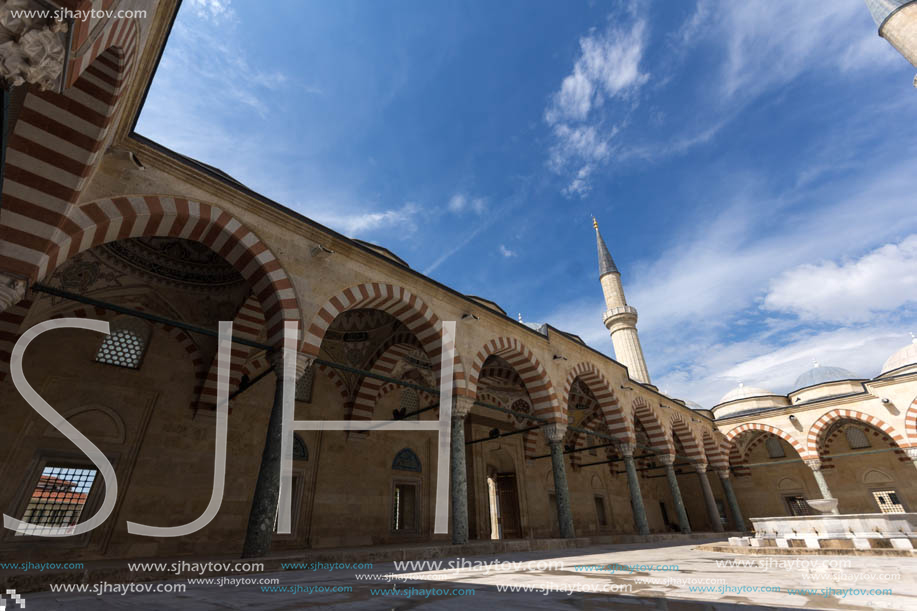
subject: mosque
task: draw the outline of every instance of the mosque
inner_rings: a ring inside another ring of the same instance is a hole
[[[0,8],[6,50],[20,56],[1,65],[8,107],[0,216],[0,502],[4,514],[32,525],[70,528],[110,505],[111,515],[93,530],[68,537],[42,537],[27,528],[0,534],[0,555],[32,560],[171,557],[228,554],[255,557],[292,550],[410,544],[449,545],[472,541],[588,539],[749,530],[752,517],[806,514],[808,498],[837,498],[841,513],[905,512],[917,506],[917,342],[893,353],[875,378],[862,379],[839,367],[820,365],[800,374],[795,390],[785,395],[741,385],[709,409],[661,393],[652,383],[637,331],[637,309],[626,301],[622,277],[596,224],[599,283],[616,358],[610,359],[564,329],[518,321],[485,296],[464,294],[419,273],[384,247],[345,237],[245,187],[221,171],[164,147],[133,132],[177,9],[176,2],[123,0],[118,9],[147,11],[72,23],[7,18],[10,6],[38,4],[19,0]],[[184,537],[144,537],[128,532],[127,522],[164,528],[188,524],[203,514],[211,499],[217,438],[218,322],[233,321],[225,492],[214,521]],[[429,422],[440,418],[440,378],[450,369],[449,534],[433,532],[439,455],[433,430],[371,430],[370,420]],[[299,430],[283,441],[281,356],[285,328],[297,328],[294,418],[354,423],[349,430]],[[882,35],[913,61],[917,55],[917,3],[868,0]],[[13,380],[18,372],[51,408],[92,443],[111,467],[111,475],[31,406]],[[275,529],[281,446],[293,447],[291,532]],[[108,322],[110,333],[71,327],[38,332],[39,324],[62,319]],[[85,9],[112,5],[110,0],[68,0],[60,4]]]

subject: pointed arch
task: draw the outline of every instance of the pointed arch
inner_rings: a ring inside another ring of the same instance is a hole
[[[702,464],[707,464],[706,458],[701,450],[701,445],[682,415],[676,412],[672,417],[670,421],[670,425],[672,430],[672,435],[678,439],[685,451],[689,460],[695,463]]]
[[[905,427],[908,438],[908,447],[913,447],[917,446],[917,397],[912,401],[906,413]]]
[[[892,427],[880,419],[865,413],[854,410],[838,408],[824,414],[810,427],[807,437],[807,452],[814,458],[820,457],[819,446],[823,436],[834,422],[843,419],[857,420],[880,430],[889,436],[899,448],[907,447],[907,440]]]
[[[424,349],[413,333],[399,333],[387,339],[366,363],[371,373],[388,376],[394,371],[399,361],[416,348]],[[350,418],[354,420],[369,420],[373,418],[373,414],[376,403],[380,396],[380,391],[387,383],[383,380],[365,375],[360,381],[355,397],[353,407]]]
[[[571,368],[565,380],[562,395],[565,401],[568,400],[572,386],[576,378],[580,378],[594,395],[604,416],[606,425],[610,435],[628,443],[633,443],[635,439],[632,424],[628,422],[610,385],[606,378],[591,362],[581,362]]]
[[[499,356],[508,362],[520,376],[533,403],[534,415],[549,417],[555,422],[566,422],[566,413],[560,406],[553,389],[553,385],[546,371],[540,362],[530,350],[516,338],[500,337],[489,341],[477,352],[467,383],[467,392],[471,397],[476,397],[479,377],[485,361],[491,355]]]
[[[250,294],[242,304],[233,320],[232,332],[233,336],[253,341],[257,341],[265,323],[263,312],[260,304],[254,295]],[[231,394],[239,388],[246,364],[256,352],[261,352],[256,348],[233,342],[230,353],[230,368],[229,393]],[[204,384],[197,402],[203,407],[216,408],[218,370],[217,354],[213,356]],[[250,368],[255,371],[260,368]]]
[[[806,450],[798,440],[782,429],[763,423],[752,422],[742,424],[730,430],[726,434],[726,439],[733,445],[735,445],[735,441],[738,436],[743,433],[756,430],[768,432],[776,435],[791,445],[800,457],[804,460],[818,458],[817,453],[813,455]]]
[[[672,439],[646,400],[641,397],[637,397],[632,403],[633,413],[640,422],[646,431],[649,439],[649,444],[653,450],[662,454],[674,455],[675,451]]]
[[[718,431],[712,431],[704,430],[702,434],[702,438],[704,453],[707,462],[714,470],[719,470],[728,468],[729,464],[728,454],[722,451],[723,444],[718,442],[714,439],[714,435],[720,436],[722,442],[726,441]]]

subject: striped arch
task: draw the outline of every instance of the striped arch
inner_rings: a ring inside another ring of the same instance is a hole
[[[370,372],[379,375],[390,376],[401,359],[413,350],[418,348],[423,349],[418,339],[411,333],[399,333],[387,339],[367,362]],[[380,390],[387,383],[383,380],[367,376],[363,376],[355,396],[351,419],[356,420],[371,420],[377,400],[381,397]]]
[[[652,409],[642,397],[637,397],[632,404],[634,414],[646,431],[649,439],[649,444],[654,451],[663,454],[674,455],[675,451],[672,439],[656,416]]]
[[[35,243],[37,250],[19,251],[25,254],[12,271],[25,274],[34,280],[41,280],[68,259],[78,253],[107,242],[136,237],[155,236],[174,237],[197,241],[209,247],[231,264],[247,280],[259,302],[266,318],[267,344],[279,346],[282,342],[284,321],[299,321],[299,308],[292,284],[275,256],[258,237],[233,217],[215,206],[175,197],[131,196],[102,200],[71,208],[66,219],[66,232],[51,239],[52,245],[41,254],[42,247]],[[0,256],[0,264],[6,260]]]
[[[0,313],[0,383],[5,380],[10,370],[10,361],[13,348],[20,335],[19,331],[33,303],[30,297],[22,300],[17,304]]]
[[[147,320],[149,324],[157,326],[164,330],[169,336],[180,344],[191,360],[195,370],[195,385],[193,394],[195,398],[199,395],[205,378],[205,370],[203,357],[198,346],[187,332],[181,329],[162,323],[154,323]],[[74,318],[90,318],[100,320],[110,320],[119,316],[117,312],[98,307],[84,306],[80,305],[64,311],[55,313],[47,319]],[[129,307],[142,312],[149,310],[141,303],[127,303]],[[194,407],[197,401],[193,400],[189,406]]]
[[[553,385],[545,369],[531,351],[515,338],[501,337],[489,341],[477,353],[468,378],[467,392],[472,398],[476,396],[479,377],[485,361],[491,355],[499,356],[508,362],[522,379],[533,405],[534,415],[550,417],[553,422],[566,422],[565,410],[561,408],[553,389]]]
[[[909,446],[912,447],[917,446],[917,399],[916,397],[910,405],[906,413],[905,428],[908,439]]]
[[[48,269],[49,252],[76,229],[72,210],[113,135],[112,127],[121,99],[136,62],[139,31],[134,20],[118,20],[111,22],[96,40],[91,51],[83,54],[72,71],[74,81],[60,94],[32,87],[26,95],[8,144],[0,216],[0,266],[11,272],[34,280],[44,276]]]
[[[96,36],[92,45],[82,53],[73,55],[68,64],[66,87],[70,87],[82,77],[87,69],[91,68],[96,59],[111,48],[127,49],[132,56],[136,50],[139,27],[135,21],[127,18],[111,19],[105,23],[100,34]],[[76,20],[73,31],[71,48],[74,53],[86,42],[92,30],[96,29],[96,24],[86,20]],[[103,1],[106,9],[111,7],[114,0],[88,0],[82,3],[81,10],[97,9],[103,9]]]
[[[842,419],[850,419],[857,420],[870,425],[880,430],[889,436],[899,448],[909,447],[906,439],[892,427],[880,419],[858,411],[838,408],[830,411],[821,416],[810,428],[807,437],[807,452],[814,458],[819,456],[819,442],[832,423]]]
[[[779,437],[791,445],[803,460],[818,458],[818,453],[812,454],[806,451],[800,442],[782,429],[769,425],[761,423],[744,423],[732,429],[726,433],[726,438],[734,447],[736,444],[736,438],[744,432],[756,430],[763,431],[771,433]]]
[[[694,463],[699,463],[706,464],[707,461],[696,436],[685,421],[683,416],[676,412],[671,419],[670,423],[673,437],[677,437],[685,451],[689,460]]]
[[[342,399],[345,403],[349,403],[351,398],[349,389],[344,381],[336,370],[323,364],[316,364],[317,370],[323,373],[328,378],[338,391]]]
[[[233,320],[232,332],[234,337],[238,337],[254,341],[258,339],[265,322],[261,306],[255,296],[250,294],[242,304]],[[238,389],[243,375],[243,369],[250,358],[256,353],[259,349],[233,342],[230,353],[230,365],[229,394]],[[216,408],[218,368],[217,356],[215,354],[208,370],[205,382],[198,400],[199,405],[203,408]]]
[[[594,395],[602,411],[610,435],[627,443],[633,443],[635,439],[632,425],[625,416],[605,376],[592,363],[582,362],[572,367],[565,380],[562,396],[568,402],[572,385],[577,377],[583,381]],[[569,406],[566,407],[569,413]]]
[[[704,429],[702,434],[703,448],[707,463],[715,470],[719,470],[728,468],[729,464],[728,452],[723,453],[723,443],[718,443],[714,436],[723,437],[718,431],[711,432]],[[726,441],[722,438],[721,441]]]

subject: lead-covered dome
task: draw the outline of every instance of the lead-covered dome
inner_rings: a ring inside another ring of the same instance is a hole
[[[830,366],[822,366],[816,363],[813,367],[799,376],[796,380],[795,384],[795,388],[800,389],[825,383],[843,380],[856,379],[858,376],[852,372],[843,368]]]
[[[773,395],[774,393],[768,390],[751,386],[746,386],[741,382],[737,387],[727,393],[720,399],[719,403],[725,403],[731,401],[748,398]]]
[[[894,353],[888,359],[883,366],[880,375],[902,368],[908,365],[917,364],[917,341],[912,332],[912,342]]]

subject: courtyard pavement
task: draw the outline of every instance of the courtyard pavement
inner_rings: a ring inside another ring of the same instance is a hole
[[[917,609],[917,558],[820,556],[744,556],[697,550],[696,543],[611,545],[553,552],[534,552],[442,559],[439,567],[428,565],[396,568],[395,562],[379,563],[358,570],[310,563],[301,570],[213,578],[212,584],[189,583],[187,576],[173,582],[133,584],[136,588],[186,588],[185,592],[120,592],[121,584],[110,584],[106,593],[34,593],[24,595],[27,611],[55,610],[178,609],[193,611],[237,609],[284,610],[312,608],[339,609],[606,609],[668,609],[672,610],[778,608],[841,609]],[[7,609],[20,608],[8,600]],[[250,583],[270,579],[273,583]]]

